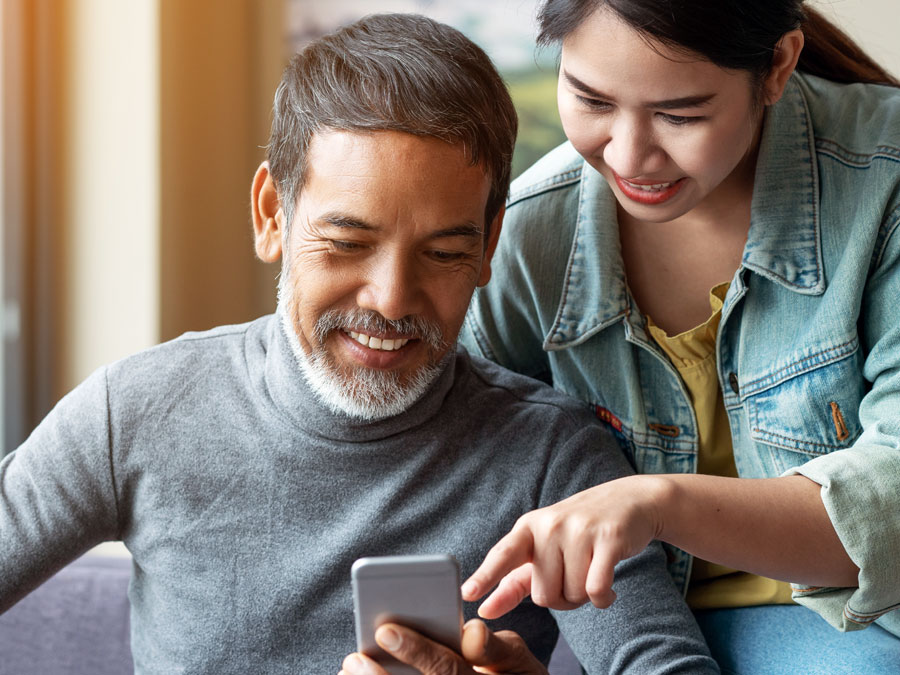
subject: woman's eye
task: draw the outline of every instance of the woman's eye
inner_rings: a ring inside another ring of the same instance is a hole
[[[701,117],[683,116],[675,115],[664,113],[659,113],[662,119],[674,126],[680,126],[695,123],[705,118]]]
[[[611,107],[608,102],[575,94],[574,96],[577,101],[583,105],[594,110],[606,110]]]

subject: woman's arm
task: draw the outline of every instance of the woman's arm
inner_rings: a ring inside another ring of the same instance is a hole
[[[586,490],[552,506],[526,514],[488,554],[481,566],[463,586],[464,600],[479,599],[499,581],[501,585],[481,607],[482,616],[492,618],[507,612],[530,593],[537,604],[562,610],[590,601],[601,608],[609,605],[616,598],[611,588],[614,564],[639,552],[655,537],[705,559],[742,570],[798,583],[826,586],[855,586],[858,571],[838,538],[822,502],[819,484],[801,476],[754,480],[698,475],[640,475],[626,477]]]
[[[697,475],[645,476],[658,479],[661,529],[658,538],[704,559],[764,576],[791,582],[822,586],[851,587],[857,584],[858,568],[848,556],[832,525],[822,501],[820,485],[800,475],[767,479],[744,479]]]

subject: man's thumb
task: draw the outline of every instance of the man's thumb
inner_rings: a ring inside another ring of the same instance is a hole
[[[472,619],[464,625],[461,649],[463,658],[471,665],[485,667],[498,672],[511,673],[547,673],[544,667],[533,655],[522,638],[513,631],[492,632],[480,619]]]

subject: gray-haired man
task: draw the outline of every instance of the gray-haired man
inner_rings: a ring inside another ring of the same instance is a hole
[[[581,407],[542,385],[471,357],[454,346],[472,291],[490,278],[490,259],[499,235],[515,131],[515,113],[502,83],[484,53],[457,32],[420,16],[373,16],[312,44],[290,62],[277,94],[269,158],[253,179],[252,204],[257,254],[266,261],[284,258],[277,315],[180,338],[100,370],[63,400],[26,443],[0,466],[0,608],[7,607],[73,557],[103,539],[122,539],[133,553],[132,644],[137,673],[321,673],[337,671],[379,673],[377,665],[354,653],[348,569],[360,555],[445,552],[455,554],[466,576],[520,514],[629,471],[613,442]],[[667,574],[660,548],[653,547],[618,568],[618,601],[607,612],[587,608],[555,614],[527,602],[490,627],[517,632],[493,634],[480,623],[468,623],[460,656],[398,626],[381,630],[383,644],[425,673],[502,672],[541,672],[561,628],[590,672],[715,672],[699,633]]]

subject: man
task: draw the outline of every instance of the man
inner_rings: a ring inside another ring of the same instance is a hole
[[[370,17],[312,44],[291,61],[276,95],[269,158],[253,178],[252,207],[257,253],[265,261],[283,260],[278,312],[248,324],[191,334],[101,369],[62,401],[22,447],[0,464],[0,609],[7,607],[71,559],[102,539],[123,539],[133,556],[132,645],[137,673],[293,673],[384,672],[354,650],[349,569],[364,554],[453,553],[466,576],[520,514],[629,469],[608,438],[581,408],[548,388],[458,351],[453,347],[472,292],[490,278],[490,259],[499,235],[515,132],[515,114],[505,88],[484,53],[455,30],[419,16],[387,15]],[[654,547],[619,568],[618,600],[608,612],[587,608],[556,615],[527,602],[490,628],[515,630],[522,639],[469,623],[460,656],[399,626],[382,627],[377,638],[400,658],[426,673],[469,672],[475,664],[496,672],[541,672],[561,628],[590,672],[715,671],[698,632],[667,575],[660,549]]]

